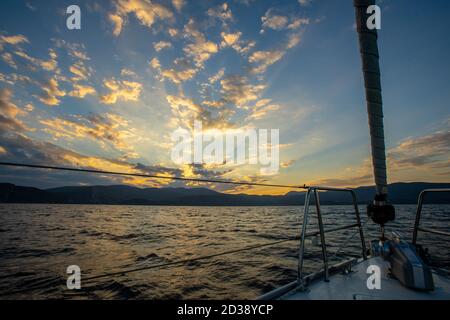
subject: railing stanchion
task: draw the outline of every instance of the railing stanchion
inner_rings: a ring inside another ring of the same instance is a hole
[[[308,222],[309,206],[310,195],[312,190],[311,188],[308,188],[306,195],[305,194],[304,209],[303,223],[302,227],[299,251],[298,269],[298,273],[297,280],[299,286],[302,287],[304,286],[303,281],[303,264],[304,248],[305,244],[306,230]]]
[[[357,200],[355,191],[351,189],[351,193],[357,221],[359,231],[362,250],[362,255],[364,260],[368,259],[367,258],[367,250],[364,236],[363,229],[360,216]]]
[[[322,218],[320,204],[319,194],[317,190],[315,188],[314,192],[316,208],[317,215],[321,241],[322,252],[324,264],[324,279],[325,281],[329,281],[328,272],[328,260],[326,248],[325,233],[324,231]]]
[[[412,244],[415,245],[416,245],[417,240],[418,226],[419,228],[421,213],[423,204],[423,200],[424,196],[426,193],[426,191],[422,191],[419,196],[419,198],[417,206],[415,222],[413,231],[413,235]]]

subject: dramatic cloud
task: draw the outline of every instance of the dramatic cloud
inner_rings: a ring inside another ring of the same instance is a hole
[[[113,79],[107,79],[103,81],[104,86],[110,90],[110,93],[105,95],[101,96],[100,101],[105,104],[115,104],[118,100],[125,101],[134,101],[134,102],[138,101],[142,88],[142,84],[133,81],[119,80]]]
[[[185,128],[192,128],[194,119],[202,121],[203,127],[205,129],[213,129],[226,128],[230,126],[229,119],[233,112],[231,108],[230,109],[224,108],[220,110],[215,110],[212,112],[204,102],[200,105],[194,101],[194,100],[183,95],[167,95],[167,101],[171,108],[174,118],[171,119],[170,127],[174,127],[181,126]]]
[[[439,168],[442,164],[447,165],[450,158],[450,131],[448,130],[439,131],[426,136],[415,138],[410,138],[405,140],[396,147],[390,150],[388,154],[392,167],[397,169],[408,168],[422,168],[426,167]]]
[[[6,135],[2,136],[2,149],[5,152],[0,152],[0,156],[2,160],[17,162],[60,166],[77,167],[91,169],[121,172],[132,173],[145,173],[154,174],[170,172],[170,169],[156,166],[144,166],[137,164],[131,164],[124,161],[84,155],[58,146],[49,142],[34,140],[25,136],[24,135]],[[88,184],[109,183],[123,183],[134,184],[123,177],[115,176],[83,175],[65,172],[63,173],[21,169],[9,169],[2,172],[2,177],[9,177],[21,181],[26,181],[26,184],[37,186],[47,187],[52,184],[61,185],[74,183],[78,184],[83,182]],[[159,181],[153,180],[146,185],[155,186],[160,186]]]
[[[86,80],[90,78],[93,71],[90,68],[86,67],[81,61],[74,64],[69,67],[69,71],[73,74],[72,81],[77,82],[77,81]]]
[[[73,86],[73,90],[69,92],[69,96],[75,97],[78,98],[83,98],[87,95],[92,95],[96,94],[96,89],[90,86],[86,86],[78,84],[74,84]]]
[[[98,170],[163,176],[186,177],[194,175],[199,178],[218,177],[227,173],[227,171],[219,172],[207,170],[201,165],[188,165],[180,169],[167,167],[160,165],[146,165],[139,163],[134,164],[121,159],[109,159],[104,157],[84,155],[45,141],[35,140],[20,134],[4,134],[0,131],[1,138],[0,155],[1,160],[23,163],[30,163],[59,166],[75,167]],[[131,185],[159,187],[163,185],[185,186],[185,183],[168,179],[152,179],[102,175],[82,175],[75,173],[51,171],[53,172],[22,169],[2,169],[1,176],[25,183],[23,184],[44,187],[83,183],[88,184],[122,183]],[[62,135],[87,137],[117,144],[116,132],[123,123],[117,116],[109,115],[105,118],[97,116],[90,117],[89,127],[85,127],[81,124],[70,121],[66,123],[56,120],[48,123],[48,129],[52,128],[56,131],[60,130]],[[87,118],[79,118],[79,120],[87,121]],[[120,123],[117,128],[116,122]],[[0,102],[0,107],[4,106]]]
[[[172,47],[171,43],[166,41],[160,41],[156,43],[155,42],[153,46],[154,46],[155,51],[159,52],[160,51],[164,49]]]
[[[0,31],[0,85],[7,87],[17,86],[16,98],[1,93],[1,128],[9,133],[7,140],[1,132],[0,156],[27,162],[55,164],[131,172],[150,172],[160,174],[192,177],[223,176],[223,171],[215,172],[220,166],[181,166],[176,169],[165,167],[164,163],[171,163],[169,152],[170,132],[177,124],[190,129],[194,119],[202,120],[204,130],[216,130],[254,127],[255,123],[275,127],[282,121],[290,118],[289,128],[298,119],[291,117],[295,102],[286,101],[282,92],[264,89],[272,82],[264,76],[274,64],[288,57],[286,53],[300,42],[302,33],[309,22],[298,5],[279,3],[270,10],[271,3],[253,0],[211,1],[200,4],[185,0],[114,0],[103,9],[99,3],[89,4],[84,21],[100,18],[110,27],[109,36],[104,37],[102,28],[93,31],[91,40],[80,38],[78,43],[60,39],[61,33],[55,29],[46,35],[37,35],[33,27],[26,24],[19,28],[25,35],[16,35]],[[105,184],[112,181],[146,186],[150,180],[138,178],[103,177]],[[226,173],[250,181],[262,181],[257,177],[251,177],[249,167]],[[133,158],[155,166],[135,165],[125,160]],[[284,161],[281,166],[288,168],[293,161]],[[136,109],[128,104],[133,102],[143,107]],[[293,155],[284,155],[283,160],[290,160]],[[276,95],[277,99],[269,99],[270,92]],[[89,151],[95,152],[95,156],[82,154]],[[279,73],[281,83],[286,73]],[[110,113],[114,108],[121,116]],[[266,31],[266,35],[257,34],[262,29]],[[38,139],[47,139],[53,143],[42,142]],[[150,101],[142,101],[145,89],[145,96]],[[123,34],[131,37],[118,39]],[[293,138],[288,133],[285,139]],[[174,185],[174,181],[164,180]],[[59,105],[63,107],[47,108]]]
[[[16,49],[21,49],[20,45],[25,43],[29,43],[29,41],[25,36],[21,35],[13,35],[9,36],[0,34],[0,52],[4,50],[6,45],[10,46]],[[12,67],[14,67],[14,63],[12,61],[12,57],[9,53],[9,57],[8,55],[2,56],[2,59]]]
[[[221,34],[223,41],[222,39],[221,45],[220,43],[221,48],[231,47],[232,48],[236,51],[242,54],[246,53],[257,44],[256,43],[255,41],[247,41],[241,40],[242,33],[241,32],[231,33],[222,32]]]
[[[132,151],[132,149],[125,141],[125,140],[136,137],[133,130],[129,129],[129,122],[119,115],[107,113],[105,116],[97,115],[91,115],[87,117],[77,116],[75,120],[58,118],[42,120],[39,122],[46,127],[44,130],[56,138],[80,139],[91,138],[99,142],[104,148],[108,142],[109,143],[118,150],[125,151]]]
[[[176,84],[180,84],[185,81],[192,79],[197,73],[198,69],[190,67],[188,64],[180,64],[174,63],[178,69],[173,68],[167,69],[162,69],[161,63],[160,63],[159,59],[155,57],[149,63],[150,66],[157,71],[159,76],[160,80],[164,80],[166,79]]]
[[[214,54],[218,52],[218,46],[213,42],[206,39],[203,33],[202,33],[196,28],[193,20],[191,19],[187,25],[186,23],[184,30],[186,34],[194,43],[189,44],[183,49],[187,56],[193,59],[197,67],[202,68],[204,67],[204,63]]]
[[[265,89],[265,85],[256,85],[249,83],[249,79],[244,76],[234,75],[226,78],[220,81],[222,89],[221,88],[222,97],[225,101],[233,104],[237,107],[244,107],[250,102],[254,101],[258,99],[261,92]]]
[[[249,56],[248,61],[254,66],[250,69],[252,73],[261,74],[266,72],[268,67],[269,67],[278,61],[282,59],[288,50],[293,48],[299,44],[301,40],[302,31],[297,30],[289,33],[287,38],[287,42],[281,48],[276,50],[258,51],[254,52]]]
[[[232,46],[238,42],[242,34],[241,32],[232,33],[228,33],[222,32],[221,35],[223,39],[221,46],[225,47],[226,46]]]
[[[191,100],[191,99],[185,97],[179,96],[168,95],[167,97],[167,101],[173,110],[181,117],[190,117],[194,116],[195,117],[199,115],[202,111],[202,108]]]
[[[124,24],[124,20],[122,17],[122,16],[115,14],[109,14],[108,19],[112,22],[114,26],[113,33],[114,36],[119,36],[122,30]]]
[[[8,89],[0,89],[0,133],[2,133],[10,131],[14,132],[25,131],[26,127],[21,120],[18,119],[18,116],[24,115],[27,113],[15,105],[12,101],[12,91]]]
[[[60,89],[58,81],[54,78],[51,78],[44,84],[42,86],[43,93],[39,96],[37,98],[43,103],[50,106],[55,106],[59,105],[60,102],[59,97],[62,97],[66,95],[66,92]]]
[[[272,9],[269,9],[261,19],[262,23],[262,31],[267,28],[269,28],[275,30],[281,30],[285,28],[288,24],[289,20],[288,17],[274,14]]]
[[[181,84],[180,83],[191,79],[194,77],[198,70],[196,69],[187,69],[178,71],[173,69],[170,69],[166,70],[162,70],[160,75],[164,78],[168,79],[173,82],[177,84]]]
[[[260,33],[264,33],[268,29],[276,30],[278,31],[287,29],[292,30],[296,30],[304,25],[308,25],[310,22],[310,18],[290,17],[282,15],[278,15],[274,13],[274,9],[269,9],[261,19],[262,23],[262,27]]]
[[[4,44],[17,45],[23,43],[29,43],[29,41],[26,36],[20,35],[7,36],[5,35],[0,35],[0,44]]]
[[[30,63],[35,66],[47,71],[56,71],[57,69],[57,56],[56,52],[52,49],[49,49],[49,59],[47,60],[43,60],[33,57],[29,56],[28,54],[23,51],[16,51],[15,54],[16,55],[22,58]]]
[[[251,70],[255,73],[264,73],[267,69],[270,66],[281,59],[284,55],[286,51],[278,50],[276,51],[257,51],[250,55],[249,60],[249,62],[257,65]]]
[[[134,14],[141,24],[149,28],[151,28],[156,21],[169,19],[173,18],[173,13],[169,9],[162,5],[149,0],[116,0],[116,11],[108,16],[114,27],[113,33],[115,36],[119,36],[126,22],[127,16],[130,14]]]

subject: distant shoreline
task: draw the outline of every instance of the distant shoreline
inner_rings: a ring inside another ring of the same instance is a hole
[[[296,208],[300,207],[303,208],[304,204],[302,203],[298,205],[237,205],[183,205],[181,204],[177,205],[155,204],[148,205],[144,204],[112,204],[90,203],[54,203],[32,202],[0,202],[0,205],[44,205],[71,206],[75,206],[79,205],[84,206],[121,206],[128,207],[126,206],[151,207],[199,207],[212,208],[216,207],[225,208],[248,207],[252,208],[259,207],[263,208],[266,207],[291,207]],[[321,203],[321,206],[352,206],[352,203]],[[394,206],[399,205],[417,205],[417,203],[393,203]],[[436,203],[430,202],[426,205],[450,205],[450,203]],[[359,206],[363,206],[367,205],[367,203],[358,203]]]
[[[96,186],[72,186],[48,189],[40,189],[32,187],[20,186],[9,183],[0,183],[0,203],[33,204],[60,204],[83,205],[123,205],[152,206],[167,206],[184,207],[188,206],[199,207],[271,207],[304,206],[305,192],[292,191],[282,195],[264,195],[230,194],[222,193],[206,188],[140,188],[124,185]],[[436,188],[450,188],[450,183],[430,183],[417,182],[413,183],[396,183],[389,185],[390,202],[394,204],[416,204],[420,192],[425,189]],[[350,195],[336,192],[323,192],[321,196],[321,205],[347,205],[352,204]],[[363,186],[353,189],[361,206],[372,202],[374,193],[374,187]],[[450,204],[450,194],[428,194],[425,200],[425,204]]]

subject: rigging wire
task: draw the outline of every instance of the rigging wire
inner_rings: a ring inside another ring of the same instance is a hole
[[[164,175],[166,176],[155,175],[136,173],[130,173],[98,170],[66,167],[43,165],[31,164],[8,162],[0,162],[0,166],[7,166],[28,168],[41,169],[58,170],[65,171],[80,172],[102,174],[112,175],[131,176],[145,178],[160,179],[171,180],[184,181],[206,183],[214,183],[225,184],[238,185],[255,186],[270,187],[281,188],[302,189],[306,189],[309,187],[305,185],[301,186],[291,185],[274,184],[256,183],[251,182],[211,179],[187,178],[171,176]]]

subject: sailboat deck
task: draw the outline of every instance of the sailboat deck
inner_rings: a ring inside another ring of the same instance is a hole
[[[435,288],[433,291],[427,292],[412,290],[405,287],[399,282],[387,274],[386,262],[380,257],[374,257],[353,266],[351,272],[347,274],[342,273],[331,276],[329,282],[326,282],[321,279],[312,282],[305,291],[291,291],[280,298],[283,300],[381,300],[450,300],[450,283],[449,279],[436,273],[433,273]],[[370,275],[365,272],[370,265],[378,265],[382,271],[381,278],[381,289],[368,290],[367,286],[367,280]]]

